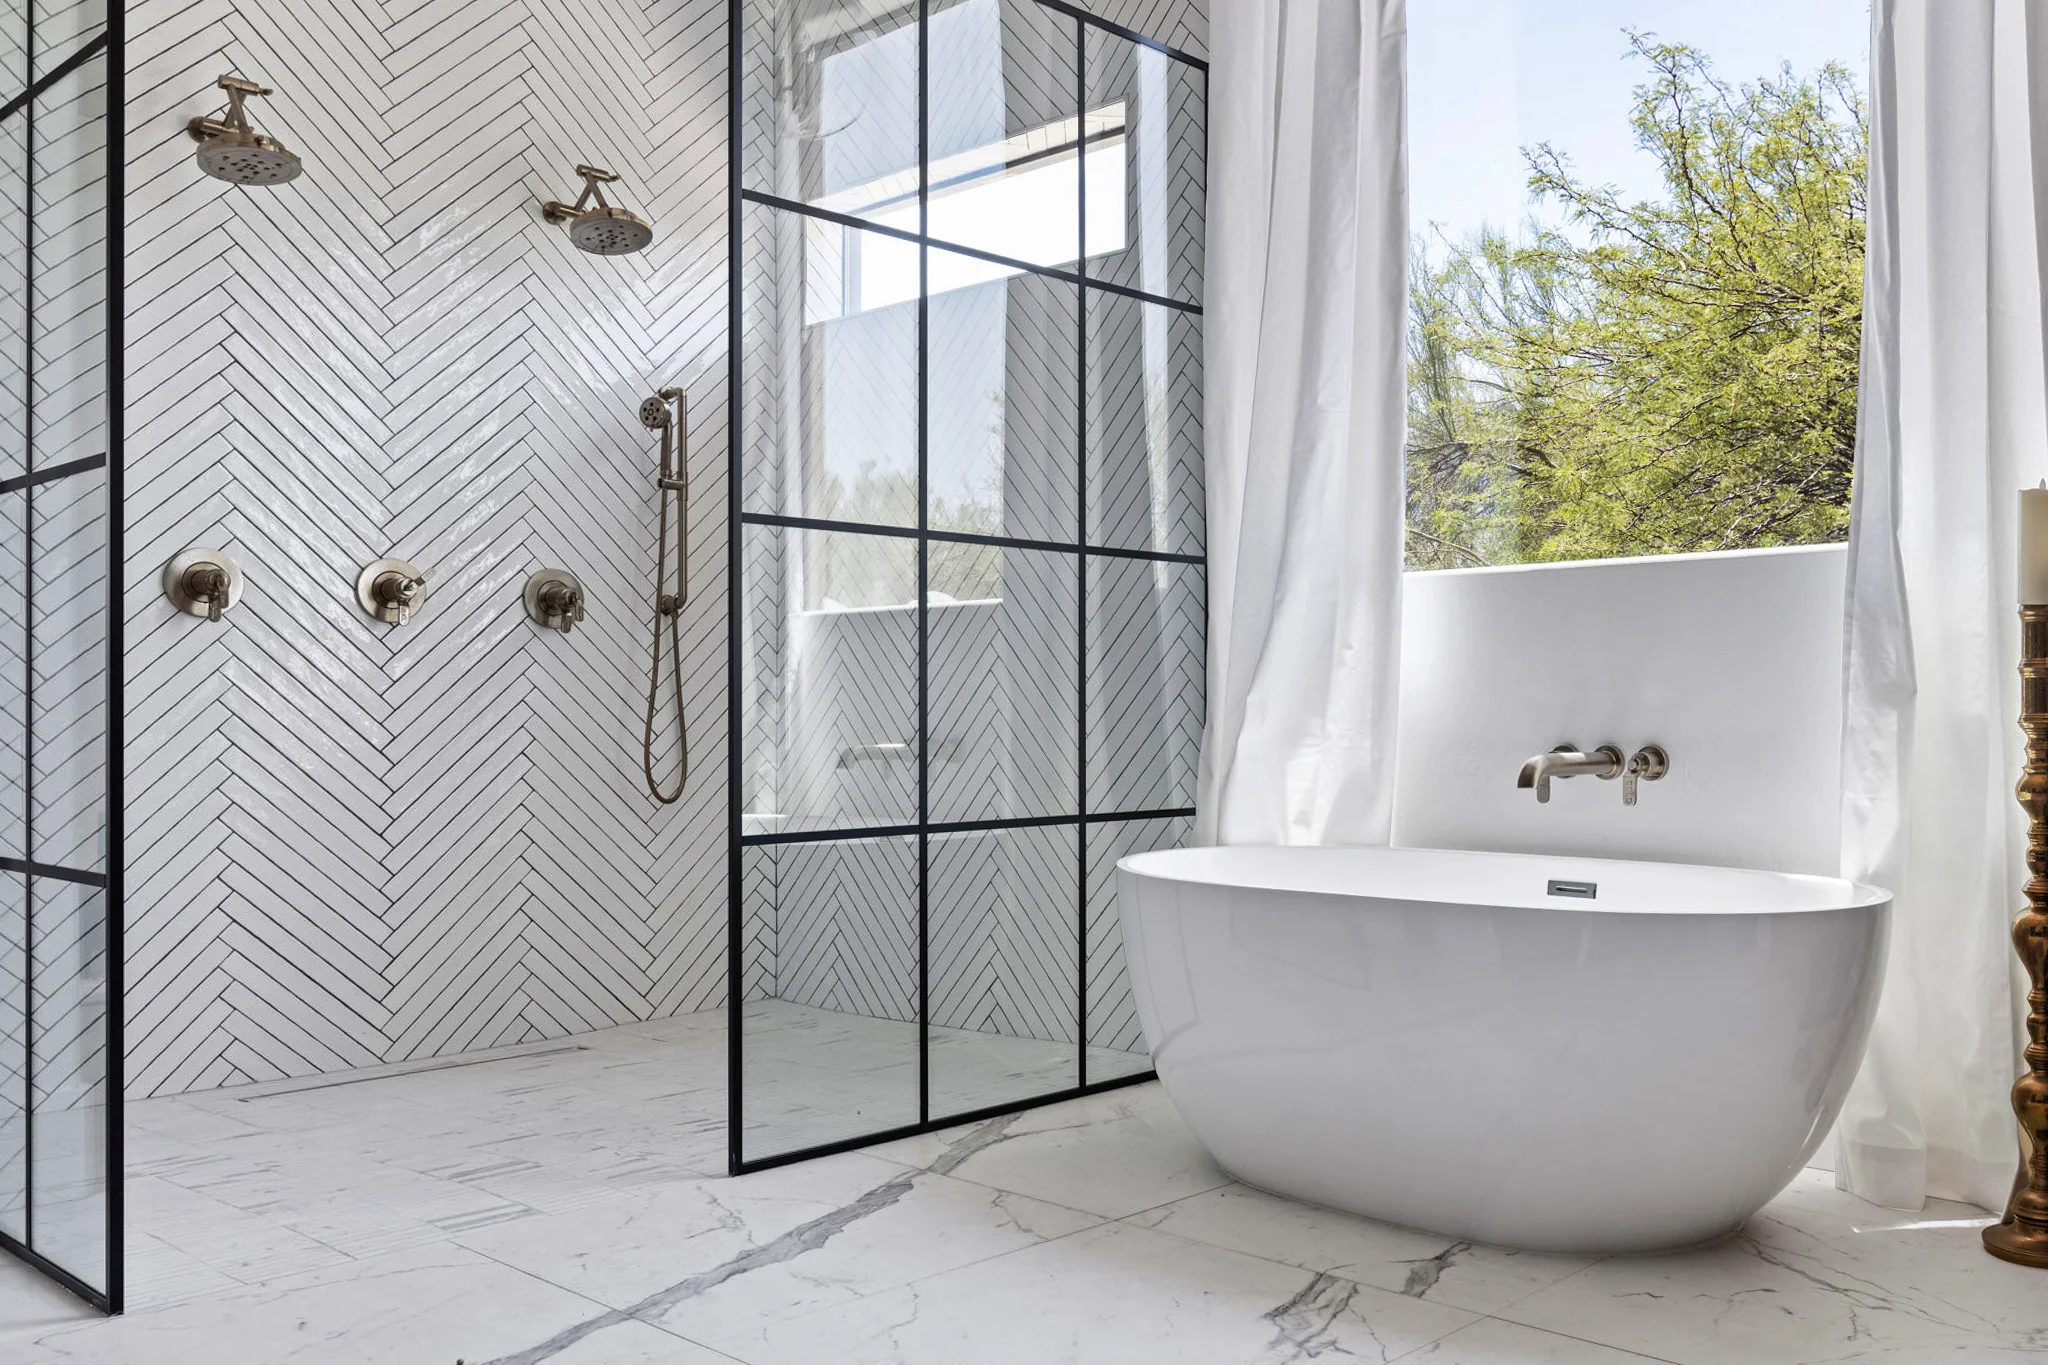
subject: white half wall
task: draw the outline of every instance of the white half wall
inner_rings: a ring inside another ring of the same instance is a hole
[[[1642,858],[1834,874],[1837,862],[1844,547],[1820,547],[1409,574],[1406,585],[1395,841],[1407,845]],[[1581,777],[1557,783],[1547,806],[1513,784],[1524,760],[1567,741],[1588,748],[1610,741],[1629,753],[1647,742],[1665,747],[1673,767],[1666,779],[1643,787],[1639,806],[1624,808],[1620,782]]]

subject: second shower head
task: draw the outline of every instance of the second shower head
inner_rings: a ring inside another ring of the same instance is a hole
[[[222,118],[196,117],[187,121],[188,134],[201,145],[195,155],[198,166],[209,176],[238,185],[274,185],[296,179],[302,171],[301,159],[275,139],[254,130],[243,104],[248,96],[266,96],[274,93],[269,88],[234,75],[219,76],[215,84],[228,95],[229,106]]]
[[[609,205],[599,185],[616,181],[619,177],[608,170],[581,164],[575,170],[585,179],[582,191],[573,205],[550,200],[543,205],[542,213],[548,222],[567,225],[572,245],[588,253],[602,255],[622,255],[641,251],[653,241],[651,223],[626,209]]]

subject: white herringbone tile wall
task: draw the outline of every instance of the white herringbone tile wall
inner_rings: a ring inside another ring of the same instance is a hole
[[[716,1005],[724,992],[725,0],[201,0],[130,8],[128,60],[126,632],[130,1081],[135,1094],[160,1094],[503,1045]],[[660,808],[641,789],[639,744],[652,614],[655,445],[634,410],[654,387],[676,382],[691,394],[693,597],[683,647],[695,773],[683,803]],[[183,122],[221,106],[213,79],[231,70],[277,88],[251,105],[259,125],[305,156],[304,177],[278,188],[232,188],[198,173]],[[573,197],[583,161],[620,171],[615,199],[653,219],[656,245],[625,259],[585,256],[538,216],[541,200]],[[195,544],[228,549],[246,569],[247,598],[218,626],[174,613],[158,590],[164,561]],[[390,553],[433,570],[428,611],[405,629],[371,622],[352,600],[358,567]],[[570,636],[536,629],[520,607],[527,572],[568,567],[587,584],[589,619]]]

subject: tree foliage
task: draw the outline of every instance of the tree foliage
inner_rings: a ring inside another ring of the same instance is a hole
[[[1636,93],[1631,121],[1638,146],[1658,160],[1665,193],[1633,204],[1577,175],[1566,154],[1547,143],[1524,149],[1532,197],[1559,210],[1555,228],[1530,223],[1516,238],[1486,227],[1459,241],[1417,242],[1412,252],[1409,353],[1408,554],[1411,567],[1431,568],[1798,544],[1840,539],[1846,532],[1853,457],[1863,275],[1867,125],[1861,93],[1845,67],[1729,85],[1698,50],[1631,33],[1632,51],[1651,71]]]

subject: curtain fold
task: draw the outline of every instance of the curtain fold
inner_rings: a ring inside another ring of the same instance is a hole
[[[1199,779],[1197,842],[1385,844],[1391,828],[1402,553],[1407,239],[1404,103],[1405,0],[1232,0],[1212,12],[1211,141],[1206,293],[1205,423],[1209,512],[1209,715]]]
[[[2005,1096],[2020,1066],[2008,927],[2020,904],[2025,821],[2011,795],[2022,757],[2016,718],[2015,490],[2048,474],[2048,383],[2044,383],[2042,273],[2048,187],[2040,109],[2048,109],[2048,8],[2020,0],[1877,0],[1873,7],[1869,229],[1855,494],[1849,549],[1843,753],[1843,875],[1887,887],[1896,895],[1888,973],[1870,1048],[1837,1127],[1837,1184],[1878,1204],[1915,1209],[1929,1196],[2002,1207],[2016,1166],[2016,1125]]]

